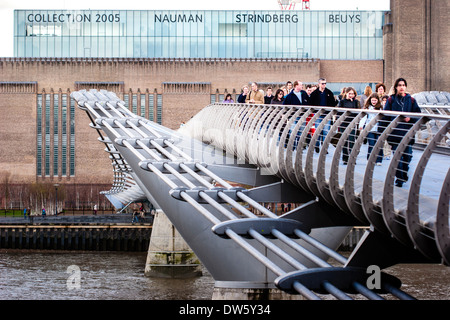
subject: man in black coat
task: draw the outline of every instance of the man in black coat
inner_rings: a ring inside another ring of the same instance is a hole
[[[283,105],[298,105],[307,104],[307,99],[308,99],[306,91],[302,90],[303,85],[302,82],[297,80],[293,83],[294,88],[286,97],[283,103]]]
[[[326,83],[327,85],[326,79],[322,78],[318,80],[319,86],[319,87],[311,93],[311,95],[309,101],[311,105],[316,106],[322,106],[335,107],[337,104],[337,102],[332,91],[327,88],[326,87]]]
[[[306,91],[302,90],[303,86],[302,82],[298,80],[296,80],[293,84],[293,90],[288,94],[283,102],[283,105],[303,105],[307,104],[307,101],[308,97]],[[291,127],[287,138],[286,139],[286,146],[288,141],[288,140],[292,133],[292,131],[299,120],[300,118],[299,116],[294,122]],[[299,130],[296,134],[294,144],[294,151],[297,147],[300,136],[300,132]]]
[[[318,79],[318,89],[314,90],[311,94],[309,100],[309,104],[315,106],[334,107],[337,105],[337,101],[334,96],[333,92],[326,87],[327,81],[323,78]],[[331,120],[325,126],[322,131],[316,143],[315,150],[318,154],[320,150],[319,148],[322,141],[322,144],[331,127]],[[325,115],[321,115],[316,121],[315,126],[317,128],[325,117]]]

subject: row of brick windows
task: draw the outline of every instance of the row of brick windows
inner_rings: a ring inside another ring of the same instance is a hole
[[[64,177],[75,176],[76,139],[75,130],[75,101],[70,97],[70,93],[43,93],[37,95],[37,160],[36,173],[38,177]],[[162,118],[162,94],[141,94],[131,93],[123,95],[125,103],[132,112],[143,117],[161,124]]]
[[[74,176],[75,172],[75,102],[70,97],[68,93],[43,93],[37,95],[37,176]]]

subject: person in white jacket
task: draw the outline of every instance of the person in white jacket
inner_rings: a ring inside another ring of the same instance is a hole
[[[368,160],[374,147],[380,135],[378,131],[378,124],[376,124],[370,131],[367,136],[368,148],[367,158]],[[382,110],[382,107],[380,99],[377,93],[372,93],[366,100],[365,105],[364,103],[363,109],[374,110]],[[360,120],[359,127],[360,130],[363,130],[367,124],[369,124],[372,119],[378,114],[376,113],[369,113]],[[378,155],[376,159],[376,165],[380,166],[382,162],[383,156],[383,149],[381,148]]]

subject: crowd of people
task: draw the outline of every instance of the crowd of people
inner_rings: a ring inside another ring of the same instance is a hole
[[[366,86],[363,94],[357,100],[357,93],[355,89],[351,87],[346,87],[342,88],[341,93],[335,98],[333,92],[326,87],[326,79],[320,78],[317,84],[309,84],[305,85],[299,80],[293,82],[289,81],[283,86],[274,90],[273,86],[268,86],[265,92],[258,88],[258,84],[254,81],[250,87],[246,85],[243,86],[236,102],[241,103],[269,104],[288,105],[303,105],[324,106],[337,107],[341,101],[348,99],[348,95],[354,94],[353,99],[359,102],[359,106],[364,107],[367,100],[371,94],[376,93],[381,101],[386,102],[389,97],[386,91],[386,86],[382,83],[377,84],[374,93],[371,86]],[[222,103],[234,103],[231,93],[227,93]],[[394,89],[392,86],[390,95]]]
[[[258,83],[253,82],[250,88],[246,85],[242,87],[242,91],[237,99],[237,103],[264,104],[291,105],[302,105],[345,108],[351,109],[386,110],[390,111],[421,112],[417,103],[411,95],[406,91],[407,83],[405,79],[401,78],[397,79],[391,89],[387,93],[385,84],[377,83],[374,93],[371,86],[367,86],[359,98],[356,90],[352,87],[344,87],[336,98],[331,90],[326,87],[326,79],[320,78],[317,84],[308,84],[304,86],[301,80],[287,81],[286,85],[276,89],[274,94],[274,88],[269,86],[265,91],[258,89]],[[344,165],[348,164],[350,154],[360,130],[364,129],[376,115],[376,113],[368,113],[350,133],[344,143],[342,154],[342,160]],[[407,173],[412,156],[412,145],[415,139],[411,139],[411,141],[403,152],[396,173],[396,186],[401,187],[408,179]],[[387,145],[391,147],[391,152],[395,152],[407,130],[414,124],[415,120],[406,116],[387,138]],[[367,137],[368,149],[367,158],[368,160],[379,137],[390,122],[395,117],[385,116],[371,129]],[[332,120],[330,119],[324,124],[316,143],[314,147],[316,152],[320,153],[320,148],[331,128]],[[342,134],[351,121],[358,115],[354,113],[344,120],[339,128],[338,133]],[[312,135],[325,118],[325,113],[318,117],[310,134]],[[381,148],[376,158],[376,165],[381,165],[385,151]],[[234,103],[231,94],[227,94],[223,102]]]

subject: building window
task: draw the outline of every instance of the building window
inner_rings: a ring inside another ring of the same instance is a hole
[[[137,110],[137,94],[132,94],[132,112],[137,115],[138,115]]]
[[[148,95],[149,111],[149,117],[147,118],[151,121],[154,121],[154,94],[150,94]]]
[[[61,154],[61,175],[65,177],[67,176],[67,94],[62,94],[61,113],[61,133],[62,137]]]
[[[129,109],[130,109],[129,100],[129,94],[124,94],[124,98],[125,106]]]
[[[59,94],[54,94],[53,99],[53,119],[54,123],[53,130],[53,176],[58,176],[59,162],[58,164],[59,156]]]
[[[44,95],[45,99],[45,167],[44,165],[45,171],[45,176],[50,176],[50,150],[51,146],[50,141],[50,106],[51,103],[50,98],[50,94],[46,94]]]
[[[70,150],[70,160],[69,164],[70,170],[70,176],[74,176],[75,174],[75,100],[71,98],[70,99]]]
[[[163,103],[162,94],[158,94],[157,97],[157,122],[158,124],[162,124],[162,107]]]
[[[37,176],[42,176],[42,94],[38,94],[37,97],[37,144],[36,165],[36,172]]]
[[[39,177],[45,176],[47,177],[60,175],[64,177],[70,176],[74,176],[75,172],[75,124],[74,120],[75,110],[75,104],[74,100],[70,98],[68,94],[37,94],[37,143],[36,166],[36,175]],[[68,99],[70,102],[70,108],[68,111]]]
[[[145,96],[146,95],[142,94],[140,96],[140,115],[141,117],[145,117]]]

